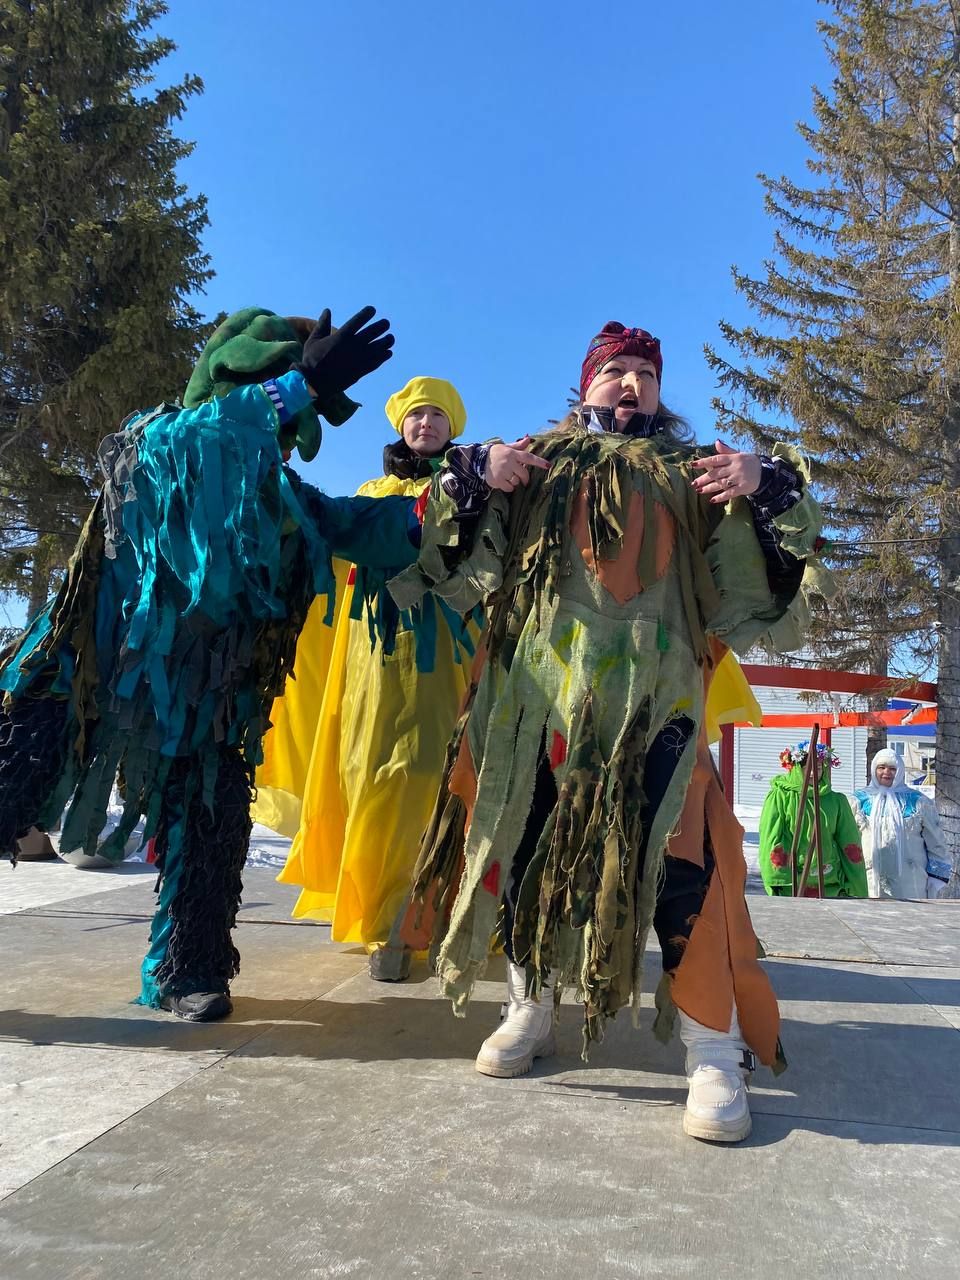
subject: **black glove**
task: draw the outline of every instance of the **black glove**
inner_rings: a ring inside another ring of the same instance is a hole
[[[375,313],[375,308],[368,305],[331,334],[331,311],[325,308],[304,345],[302,358],[291,366],[300,371],[312,389],[316,400],[322,402],[331,396],[343,391],[390,359],[395,339],[389,331],[389,320],[383,319],[367,325]]]

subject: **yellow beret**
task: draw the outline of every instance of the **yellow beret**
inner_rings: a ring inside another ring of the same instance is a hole
[[[386,416],[396,431],[402,435],[402,424],[408,413],[425,405],[432,405],[442,410],[449,420],[452,439],[462,435],[466,422],[466,411],[460,396],[455,387],[450,382],[443,379],[420,376],[413,378],[399,391],[390,396],[385,407]]]

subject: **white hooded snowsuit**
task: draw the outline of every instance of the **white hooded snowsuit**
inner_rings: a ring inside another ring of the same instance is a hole
[[[854,816],[862,833],[870,896],[903,899],[937,898],[949,879],[951,869],[934,802],[921,792],[905,784],[903,759],[889,748],[876,753],[871,765],[871,781],[868,787],[855,792]],[[877,768],[884,765],[894,766],[896,774],[891,787],[882,786],[876,779]]]

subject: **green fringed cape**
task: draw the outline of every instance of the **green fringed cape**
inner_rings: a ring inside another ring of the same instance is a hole
[[[676,829],[696,756],[697,732],[685,744],[643,850],[641,815],[647,749],[661,729],[680,714],[702,725],[704,668],[712,636],[741,653],[758,644],[785,651],[800,645],[808,615],[807,594],[826,586],[825,572],[811,557],[820,523],[819,507],[808,494],[777,522],[785,549],[806,562],[801,590],[789,598],[774,598],[748,504],[741,498],[725,508],[710,504],[693,490],[695,450],[616,435],[600,435],[566,425],[535,440],[535,452],[551,461],[551,471],[532,470],[529,485],[508,496],[494,493],[469,546],[443,488],[434,481],[418,563],[390,584],[398,605],[407,608],[429,590],[462,612],[484,601],[488,620],[488,654],[449,754],[444,786],[416,870],[409,929],[431,932],[441,986],[460,1013],[487,961],[503,895],[529,812],[539,759],[548,755],[559,796],[519,890],[513,949],[534,991],[551,968],[576,989],[585,1006],[587,1040],[600,1038],[604,1019],[639,996],[642,960],[668,841]],[[776,450],[805,476],[808,471],[798,455],[783,445]]]

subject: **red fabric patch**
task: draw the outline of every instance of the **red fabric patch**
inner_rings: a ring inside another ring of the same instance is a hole
[[[809,898],[819,898],[819,889],[814,887],[807,887],[804,892],[803,896]]]
[[[157,859],[156,839],[155,837],[148,840],[146,847],[146,863],[151,864],[155,863]]]
[[[356,566],[351,566],[348,572],[347,579],[347,585],[355,585],[356,581]]]
[[[859,863],[863,861],[863,856],[862,849],[857,844],[849,844],[843,848],[844,854],[848,860],[853,863]]]
[[[423,524],[426,507],[429,500],[430,492],[430,487],[428,484],[414,504],[414,513],[421,525]]]
[[[482,885],[494,896],[499,897],[500,895],[499,887],[500,879],[500,865],[499,861],[495,861],[489,868],[482,881]]]
[[[551,746],[549,758],[550,767],[555,770],[560,765],[564,763],[567,757],[567,745],[566,741],[558,731],[554,731]]]
[[[779,868],[785,867],[788,862],[788,857],[784,847],[778,845],[772,851],[770,855],[770,860],[772,865]]]

